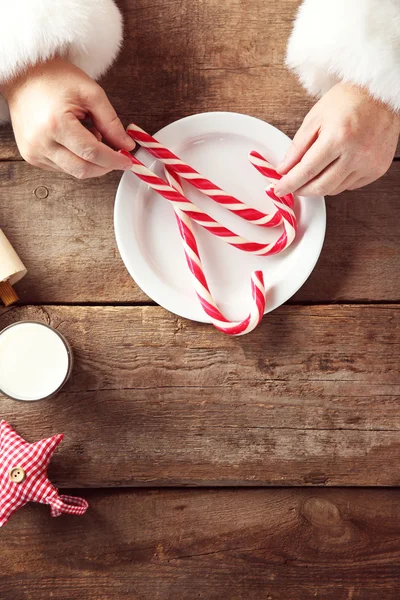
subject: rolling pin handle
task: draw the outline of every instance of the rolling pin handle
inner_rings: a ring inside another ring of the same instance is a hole
[[[6,307],[7,307],[18,301],[18,297],[14,289],[7,279],[6,281],[0,282],[0,299]]]

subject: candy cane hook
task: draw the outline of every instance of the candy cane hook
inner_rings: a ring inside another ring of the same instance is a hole
[[[191,221],[187,214],[178,208],[174,207],[175,215],[182,240],[186,259],[192,278],[195,291],[204,311],[210,319],[212,324],[223,333],[234,336],[243,335],[252,331],[260,322],[264,314],[266,305],[266,293],[262,271],[255,271],[251,276],[251,284],[252,302],[250,314],[242,321],[229,321],[220,311],[210,291],[204,271],[197,243],[194,234]],[[183,195],[183,190],[178,176],[165,169],[166,174],[169,182],[177,191]]]

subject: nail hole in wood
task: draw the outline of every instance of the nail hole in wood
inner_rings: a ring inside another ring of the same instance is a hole
[[[49,193],[49,191],[47,187],[43,186],[38,186],[34,191],[35,196],[39,199],[44,199],[48,197]]]

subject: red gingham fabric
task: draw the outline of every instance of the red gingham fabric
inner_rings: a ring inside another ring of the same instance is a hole
[[[57,490],[48,479],[47,474],[48,465],[55,450],[63,438],[63,433],[34,443],[28,443],[15,432],[7,422],[3,420],[0,424],[0,527],[4,525],[13,513],[28,502],[32,501],[51,505],[51,516],[58,516],[64,513],[79,515],[85,514],[89,504],[84,499],[65,495],[59,495]],[[22,482],[18,483],[10,479],[10,470],[18,467],[24,470],[25,478]]]

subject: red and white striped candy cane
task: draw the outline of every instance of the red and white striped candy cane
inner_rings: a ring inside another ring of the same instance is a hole
[[[288,248],[295,238],[295,216],[293,210],[290,206],[286,206],[285,202],[275,196],[271,190],[267,191],[268,196],[272,199],[280,214],[284,230],[280,237],[274,242],[264,244],[248,240],[238,235],[229,229],[221,225],[210,216],[190,201],[182,194],[164,180],[157,176],[134,156],[125,151],[121,151],[125,156],[129,157],[132,163],[131,171],[160,195],[171,202],[174,207],[180,209],[201,226],[227,243],[241,250],[255,255],[262,256],[277,254]],[[168,165],[167,170],[173,173]]]
[[[294,198],[293,194],[286,195],[280,198],[275,195],[274,190],[274,185],[266,189],[266,193],[273,201],[278,211],[283,216],[284,232],[281,237],[286,237],[286,244],[285,249],[292,243],[295,238],[297,231],[297,221],[294,209]],[[275,171],[268,161],[260,154],[253,150],[249,155],[249,159],[251,163],[261,174],[272,182],[281,179],[281,175]]]
[[[203,309],[217,329],[229,335],[242,335],[253,330],[261,320],[265,311],[266,302],[265,297],[266,293],[262,271],[255,271],[251,276],[252,307],[249,315],[243,321],[231,322],[224,317],[213,298],[205,276],[197,243],[193,231],[191,220],[195,221],[207,230],[238,249],[262,256],[275,254],[284,250],[293,242],[298,228],[293,208],[295,200],[291,194],[279,199],[274,193],[273,186],[266,189],[266,193],[273,201],[277,211],[274,215],[274,224],[283,223],[284,230],[277,241],[269,244],[261,244],[244,239],[220,224],[185,197],[180,178],[181,177],[187,180],[210,197],[224,198],[223,206],[237,215],[235,204],[227,202],[227,198],[233,199],[218,188],[214,187],[211,194],[206,192],[211,190],[203,186],[214,186],[200,175],[193,177],[193,170],[143,131],[136,128],[151,140],[148,144],[158,146],[156,157],[159,152],[165,155],[163,161],[168,183],[156,175],[136,158],[125,151],[121,151],[131,159],[133,172],[143,181],[172,204],[184,246],[185,255],[192,277],[195,290]],[[271,181],[279,180],[280,176],[258,152],[250,152],[249,159],[252,165],[264,176]],[[233,198],[235,202],[245,207],[239,215],[255,225],[254,214],[250,208]],[[178,163],[190,177],[186,177],[176,169]],[[257,225],[266,226],[265,216]],[[136,140],[143,144],[139,137],[131,136]]]
[[[272,181],[280,180],[282,177],[262,155],[256,151],[251,151],[249,154],[249,159],[252,164],[268,179]]]
[[[195,291],[203,309],[215,327],[223,333],[234,336],[243,335],[252,331],[260,322],[264,314],[266,305],[266,293],[262,271],[256,271],[252,273],[251,280],[252,304],[250,313],[243,321],[233,322],[226,319],[219,309],[211,293],[204,271],[197,243],[194,234],[190,217],[178,207],[174,206],[175,215],[182,240],[186,259],[192,278]],[[169,183],[183,196],[183,190],[178,176],[174,173],[165,169]]]
[[[135,124],[131,123],[127,129],[127,133],[137,142],[177,175],[186,180],[203,193],[233,213],[255,225],[266,227],[274,227],[282,223],[282,218],[278,210],[273,214],[266,214],[247,205],[233,196],[228,194],[215,184],[205,178],[189,165],[184,162],[167,148],[146,132]]]

